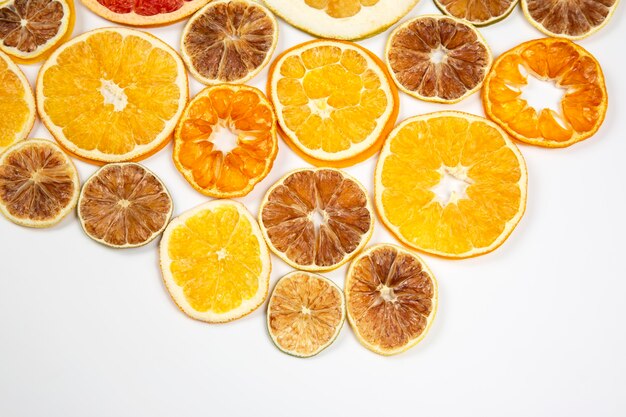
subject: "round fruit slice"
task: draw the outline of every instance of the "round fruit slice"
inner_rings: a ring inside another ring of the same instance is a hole
[[[146,158],[166,145],[172,133],[188,99],[187,80],[183,62],[173,49],[152,35],[132,29],[116,28],[104,28],[85,33],[73,39],[56,50],[41,68],[37,83],[37,105],[41,119],[63,148],[74,155],[92,163],[135,161]]]
[[[497,22],[507,17],[518,3],[518,0],[478,0],[474,1],[462,0],[434,0],[435,4],[443,13],[463,20],[476,26],[486,26]]]
[[[255,88],[243,85],[224,85],[205,88],[187,106],[176,130],[173,159],[177,168],[194,188],[205,195],[221,198],[242,196],[248,194],[256,184],[266,177],[270,170],[277,153],[276,121],[271,105],[261,91]]]
[[[290,24],[317,37],[350,40],[362,39],[382,32],[399,20],[413,8],[418,0],[276,0],[264,0],[268,7]]]
[[[503,243],[519,222],[525,210],[527,190],[527,171],[522,155],[503,130],[485,118],[458,112],[439,112],[406,119],[391,133],[380,155],[375,174],[375,190],[376,206],[382,221],[397,238],[410,247],[441,256],[459,258],[475,256],[492,251]]]
[[[5,54],[0,51],[0,108],[2,112],[2,117],[0,117],[0,155],[13,144],[26,138],[30,132],[34,124],[36,112],[33,93],[27,79],[17,65]]]
[[[16,143],[0,156],[0,210],[8,219],[17,224],[28,227],[43,228],[52,226],[58,223],[76,206],[80,185],[77,171],[70,158],[56,145],[50,141],[35,139],[32,139]]]
[[[267,65],[277,44],[278,36],[278,25],[273,15],[266,8],[255,2],[244,0],[218,0],[210,3],[192,17],[185,27],[182,38],[181,47],[182,55],[189,70],[203,84],[231,83],[242,83],[254,77]]]
[[[267,296],[271,266],[269,253],[258,226],[255,220],[242,204],[227,200],[214,200],[186,212],[171,222],[166,229],[160,244],[160,262],[165,284],[173,299],[183,312],[195,319],[214,323],[232,321],[248,314],[260,306]]]
[[[495,62],[486,79],[482,93],[483,106],[488,117],[497,123],[513,137],[523,142],[544,147],[566,147],[593,136],[603,123],[608,105],[608,98],[603,74],[599,64],[591,54],[577,44],[565,39],[544,38],[524,43],[502,54]],[[555,109],[545,108],[536,108],[530,105],[524,90],[530,82],[539,82],[550,83],[560,91],[560,103]]]
[[[270,336],[277,347],[282,351],[288,354],[299,357],[310,357],[316,355],[333,343],[338,335],[345,320],[345,303],[344,296],[339,287],[331,281],[319,275],[305,272],[295,271],[285,276],[278,281],[270,297],[267,313],[267,323]]]
[[[82,227],[88,236],[105,245],[117,248],[127,248],[145,245],[156,238],[165,228],[171,217],[173,208],[172,200],[165,186],[151,171],[136,163],[116,163],[104,166],[85,182],[81,191],[78,204],[78,214]]]
[[[291,172],[282,178],[269,189],[262,202],[259,215],[261,228],[265,238],[273,252],[290,265],[296,268],[308,271],[325,271],[334,269],[345,263],[363,248],[372,235],[374,221],[371,211],[371,206],[367,192],[359,182],[342,171],[334,169],[303,169]]]
[[[426,335],[435,317],[438,303],[438,292],[437,283],[432,273],[424,262],[415,254],[397,246],[388,244],[373,245],[357,256],[351,264],[346,277],[345,290],[348,320],[358,339],[369,350],[382,355],[391,355],[403,352],[419,343]]]
[[[618,4],[618,0],[589,1],[585,0],[521,0],[522,9],[529,22],[539,30],[549,36],[573,39],[582,39],[596,32],[607,24]]]
[[[492,55],[485,41],[476,28],[458,19],[445,16],[422,16],[402,24],[393,31],[389,38],[386,49],[386,61],[393,78],[399,88],[408,94],[421,100],[444,103],[456,103],[478,90],[481,86],[492,63]]]
[[[353,43],[323,40],[318,40],[299,45],[286,51],[275,60],[271,67],[268,82],[268,95],[275,107],[282,135],[293,150],[312,165],[322,166],[345,167],[365,160],[379,150],[388,132],[393,128],[398,112],[399,103],[396,89],[382,62],[368,51]]]
[[[96,14],[110,21],[133,26],[156,26],[169,24],[184,19],[195,12],[206,4],[211,0],[81,0],[84,5]]]

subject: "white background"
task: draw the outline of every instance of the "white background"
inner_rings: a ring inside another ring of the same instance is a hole
[[[520,145],[529,169],[528,212],[507,242],[492,254],[469,260],[453,261],[424,256],[440,283],[440,307],[435,323],[423,343],[396,357],[381,357],[360,346],[347,324],[334,344],[318,356],[304,361],[285,355],[276,349],[266,333],[264,307],[236,322],[214,326],[189,319],[173,304],[160,279],[156,242],[140,249],[111,250],[85,237],[74,214],[52,230],[30,230],[0,219],[0,417],[189,416],[375,416],[411,415],[430,416],[626,416],[626,274],[623,267],[626,230],[626,191],[623,160],[626,155],[625,73],[626,7],[621,4],[608,26],[580,43],[597,57],[604,70],[611,102],[606,120],[596,137],[567,149],[552,150]],[[207,200],[187,184],[172,164],[170,146],[144,162],[163,179],[173,195],[176,215]],[[508,19],[481,30],[496,55],[526,40],[542,37],[516,8]],[[262,195],[272,183],[290,169],[307,166],[281,142],[278,157],[269,176],[242,200],[255,215]],[[483,115],[478,93],[453,106],[424,103],[402,94],[399,119],[436,110],[455,109]],[[78,4],[75,35],[93,28],[113,25]],[[279,52],[311,37],[280,22]],[[372,190],[375,157],[347,170]],[[178,49],[182,23],[149,30]],[[389,31],[360,43],[381,57]],[[422,0],[408,17],[438,12],[430,0]],[[291,269],[273,256],[272,284]],[[371,243],[394,241],[379,222]],[[77,161],[82,181],[97,168]],[[343,286],[345,267],[326,275]],[[31,137],[52,138],[38,121]],[[251,82],[264,90],[267,69]],[[22,66],[33,84],[38,66]],[[202,87],[191,79],[192,95]]]

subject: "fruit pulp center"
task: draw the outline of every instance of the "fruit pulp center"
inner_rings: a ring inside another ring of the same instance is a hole
[[[433,64],[438,64],[442,63],[445,59],[447,55],[446,50],[441,46],[440,46],[436,49],[432,50],[430,55],[430,59]]]
[[[330,117],[333,110],[333,106],[329,105],[326,98],[316,99],[311,100],[311,109],[313,113],[319,116],[324,119]]]
[[[534,108],[538,112],[545,108],[552,110],[561,116],[561,102],[566,92],[565,89],[558,86],[551,80],[543,80],[538,78],[531,74],[527,75],[527,84],[521,88],[521,99],[526,100],[529,106]]]
[[[301,314],[309,315],[311,314],[311,310],[307,307],[306,306],[302,306],[301,312],[303,313]]]
[[[124,91],[124,89],[111,80],[101,79],[101,83],[100,92],[103,97],[105,105],[110,104],[114,106],[114,111],[117,112],[123,111],[126,107],[128,103],[128,98]]]
[[[238,138],[238,134],[229,126],[224,123],[220,123],[214,128],[212,138],[213,146],[213,150],[221,153],[225,155],[231,152],[239,146]]]
[[[393,289],[385,285],[381,284],[378,289],[379,292],[382,299],[387,302],[392,302],[396,301],[396,297],[394,292]]]
[[[461,165],[454,167],[450,167],[443,165],[439,170],[441,177],[440,182],[430,190],[435,194],[434,200],[445,207],[449,204],[456,203],[462,199],[468,198],[466,192],[467,188],[472,182],[467,173],[467,168]]]
[[[325,213],[318,209],[314,209],[309,216],[310,220],[313,224],[315,230],[319,230],[320,226],[326,223]]]
[[[228,254],[227,251],[223,248],[216,252],[216,253],[218,260],[221,260],[227,257]]]

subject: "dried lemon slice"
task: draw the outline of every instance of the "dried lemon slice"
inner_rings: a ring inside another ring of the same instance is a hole
[[[477,26],[487,26],[497,22],[505,18],[510,14],[517,4],[519,0],[476,0],[472,1],[464,0],[434,0],[436,6],[444,13],[463,20]]]

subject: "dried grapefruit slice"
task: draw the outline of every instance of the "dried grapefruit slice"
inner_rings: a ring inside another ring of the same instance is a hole
[[[414,346],[424,338],[430,328],[436,314],[438,299],[437,281],[425,263],[415,254],[397,246],[388,244],[379,244],[369,248],[357,256],[351,264],[346,277],[345,290],[348,320],[358,339],[369,350],[382,355],[391,355],[403,352]]]
[[[243,205],[235,201],[223,200],[213,200],[184,213],[169,224],[164,233],[160,245],[160,264],[165,284],[173,299],[183,312],[195,319],[214,323],[231,321],[246,315],[260,306],[267,296],[271,266],[269,253],[256,221]]]
[[[270,335],[276,346],[282,351],[291,355],[304,358],[316,355],[333,343],[338,335],[345,320],[345,302],[343,293],[338,286],[331,281],[319,275],[305,272],[295,271],[285,276],[278,281],[270,297],[267,312],[267,324]]]
[[[0,212],[13,222],[23,226],[38,228],[50,227],[58,223],[76,206],[80,185],[77,171],[70,158],[56,145],[50,141],[35,139],[31,139],[16,143],[0,156]]]
[[[373,230],[374,221],[371,211],[371,206],[367,192],[358,181],[340,170],[332,169],[300,169],[292,172],[283,177],[269,189],[261,204],[259,220],[263,234],[271,250],[288,264],[296,268],[308,271],[325,271],[334,269],[345,263],[361,250],[370,238]]]
[[[483,37],[473,26],[458,19],[445,16],[422,16],[406,22],[396,28],[389,37],[386,49],[386,61],[393,79],[400,89],[412,96],[425,101],[448,103],[456,103],[478,90],[481,86],[492,63],[492,55]]]
[[[0,155],[13,144],[26,138],[30,132],[34,124],[36,112],[35,105],[35,99],[28,81],[23,73],[15,63],[5,54],[0,51],[0,108],[2,112],[2,117],[0,117]]]
[[[19,63],[31,63],[43,60],[62,43],[68,40],[71,36],[75,20],[75,13],[73,0],[10,0],[0,5],[0,49],[10,55]]]
[[[80,194],[78,204],[78,215],[83,229],[90,238],[108,246],[118,248],[127,248],[145,245],[157,237],[165,228],[171,217],[173,208],[172,200],[166,188],[156,175],[141,165],[134,163],[116,163],[106,165],[100,169],[84,183]]]
[[[266,177],[270,170],[277,153],[276,121],[271,105],[261,91],[253,87],[242,85],[229,85],[225,84],[205,88],[188,104],[176,130],[173,158],[177,168],[191,185],[198,191],[209,196],[221,198],[242,196],[248,194],[256,184]]]
[[[497,22],[507,17],[518,3],[518,0],[434,0],[435,4],[443,13],[463,20],[477,26],[486,26]]]
[[[184,19],[195,12],[206,4],[211,0],[81,0],[84,5],[96,14],[110,21],[133,26],[156,26],[169,24]]]
[[[69,41],[54,52],[41,68],[37,83],[37,104],[39,113],[43,122],[61,146],[74,155],[92,163],[135,161],[148,157],[163,147],[170,138],[187,101],[188,95],[186,74],[182,60],[173,49],[152,35],[136,30],[120,28],[104,28],[85,33]]]
[[[604,120],[608,104],[608,97],[603,74],[600,65],[592,55],[580,46],[566,39],[545,38],[524,43],[502,54],[495,62],[485,81],[482,93],[483,105],[487,116],[497,123],[513,137],[523,142],[544,147],[566,147],[590,137],[597,132]],[[563,92],[557,109],[531,107],[524,95],[524,89],[533,78],[545,82],[549,82]]]
[[[597,0],[593,1],[583,0],[521,0],[522,9],[529,22],[539,30],[549,36],[560,37],[571,39],[581,39],[591,35],[606,25],[617,7],[618,0]]]
[[[262,70],[270,60],[278,39],[278,26],[275,18],[266,8],[255,2],[246,0],[218,0],[210,3],[192,17],[184,28],[181,44],[181,53],[190,72],[203,84],[232,83],[242,83],[252,78]]]
[[[355,40],[372,36],[382,32],[402,18],[414,7],[418,0],[279,0],[264,0],[268,7],[290,24],[317,37],[334,39]]]
[[[324,40],[317,40],[298,45],[284,52],[271,65],[268,83],[268,95],[275,107],[281,134],[292,149],[308,162],[318,166],[346,167],[366,159],[378,151],[389,131],[393,128],[398,112],[398,101],[397,90],[383,64],[378,58],[363,48],[353,43]]]
[[[397,238],[410,247],[444,257],[465,258],[490,252],[501,245],[519,222],[525,210],[527,190],[527,171],[522,155],[503,130],[485,118],[458,112],[438,112],[406,119],[391,133],[381,152],[375,172],[375,202],[382,221]]]

